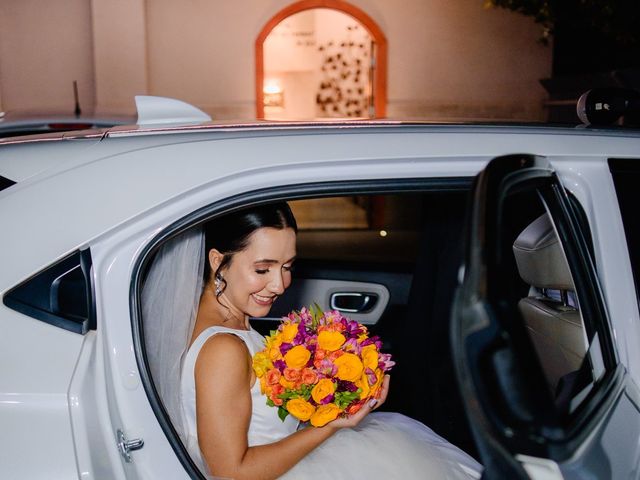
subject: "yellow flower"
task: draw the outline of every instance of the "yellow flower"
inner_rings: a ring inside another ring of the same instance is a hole
[[[297,334],[298,332],[298,324],[289,323],[284,325],[281,333],[281,338],[283,343],[291,343]]]
[[[361,353],[362,360],[365,368],[369,368],[375,371],[378,367],[378,362],[379,358],[377,349],[375,344],[371,344],[362,348]]]
[[[319,333],[317,339],[319,348],[329,351],[334,351],[341,347],[347,339],[340,332],[330,331],[323,331]]]
[[[360,399],[364,399],[368,397],[370,392],[370,388],[367,376],[364,372],[361,377],[358,381],[354,382],[356,386],[362,390],[361,394],[360,395]]]
[[[320,380],[314,387],[311,392],[312,397],[316,403],[320,403],[325,397],[334,393],[335,391],[335,384],[329,379],[325,378]]]
[[[254,357],[252,362],[254,371],[258,377],[264,376],[266,372],[272,368],[272,364],[269,358],[265,352],[258,352]]]
[[[311,356],[311,354],[303,345],[299,345],[292,348],[285,354],[284,359],[286,363],[289,368],[303,368],[308,362]]]
[[[282,343],[282,339],[280,334],[274,334],[265,338],[265,344],[267,349],[276,346],[274,347],[279,347]]]
[[[336,405],[332,403],[327,404],[319,406],[311,416],[310,419],[311,424],[315,427],[321,427],[334,420],[341,413],[341,409]]]
[[[310,403],[301,398],[295,398],[288,401],[286,405],[286,408],[289,413],[301,421],[308,421],[317,409]]]
[[[282,358],[281,352],[279,347],[278,346],[274,346],[268,349],[268,356],[271,361],[273,362]]]
[[[338,379],[354,382],[360,379],[362,375],[364,367],[360,359],[357,355],[350,353],[346,353],[337,358],[334,362],[338,369],[337,375]]]

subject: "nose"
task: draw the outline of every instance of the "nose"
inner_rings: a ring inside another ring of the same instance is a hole
[[[282,272],[278,269],[271,278],[268,287],[271,293],[278,295],[280,295],[284,292],[285,288]]]

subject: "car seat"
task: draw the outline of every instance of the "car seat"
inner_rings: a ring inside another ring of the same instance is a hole
[[[522,231],[513,244],[513,250],[519,274],[526,283],[531,286],[528,297],[519,300],[518,306],[538,357],[552,394],[558,398],[564,380],[579,370],[586,353],[586,338],[582,320],[575,294],[575,289],[570,270],[560,243],[549,216],[545,213],[530,224]]]

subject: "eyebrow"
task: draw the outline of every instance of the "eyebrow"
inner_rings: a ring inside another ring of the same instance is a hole
[[[280,263],[279,261],[271,259],[259,259],[254,262],[254,264],[275,264]],[[296,257],[292,257],[292,258],[282,263],[287,264],[285,263],[290,263],[296,260]]]

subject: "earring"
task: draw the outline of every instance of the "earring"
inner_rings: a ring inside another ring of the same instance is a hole
[[[220,273],[217,273],[214,280],[215,290],[215,295],[218,296],[222,293],[222,277]]]

